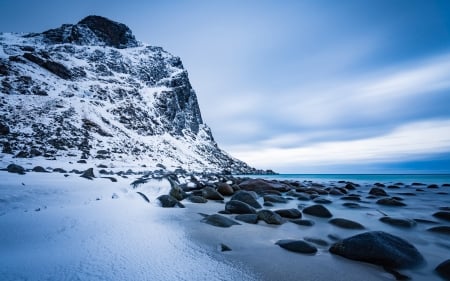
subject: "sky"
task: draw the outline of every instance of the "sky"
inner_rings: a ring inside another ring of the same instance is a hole
[[[282,173],[450,173],[450,1],[417,0],[345,0],[339,1],[309,0],[220,0],[118,1],[114,0],[64,1],[0,0],[0,30],[4,32],[38,32],[57,27],[64,23],[75,23],[88,15],[101,15],[128,25],[138,40],[153,45],[160,46],[181,58],[197,94],[204,121],[209,125],[219,146],[234,156],[257,168],[272,169]]]

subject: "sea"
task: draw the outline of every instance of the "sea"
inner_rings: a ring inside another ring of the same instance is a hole
[[[372,184],[377,182],[385,184],[393,184],[397,183],[410,184],[414,183],[431,184],[450,184],[450,174],[279,174],[275,175],[252,175],[251,178],[259,178],[277,180],[309,181],[321,183],[331,182],[348,181],[361,184]]]

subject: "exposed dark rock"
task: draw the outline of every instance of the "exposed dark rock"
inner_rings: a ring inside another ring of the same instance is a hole
[[[332,219],[328,222],[334,225],[342,228],[351,229],[364,229],[365,227],[359,223],[351,220],[340,218],[336,218]]]
[[[264,198],[264,202],[279,203],[286,203],[288,202],[287,199],[281,196],[275,195],[264,195],[263,200]]]
[[[248,204],[241,201],[235,200],[231,200],[225,204],[225,210],[231,213],[236,214],[256,214],[256,210]]]
[[[433,216],[440,219],[448,221],[450,221],[450,211],[440,211],[435,213],[434,212]]]
[[[94,177],[95,179],[94,171],[93,173],[93,168],[90,168],[86,170],[79,176],[81,177],[92,180]]]
[[[216,214],[212,214],[214,215],[209,215],[205,217],[204,218],[202,221],[208,224],[219,227],[224,227],[224,228],[233,226],[234,225],[239,225],[241,224],[233,220],[222,215]]]
[[[325,207],[322,205],[317,204],[304,208],[302,213],[318,217],[327,218],[333,217],[330,211]]]
[[[10,130],[8,126],[7,125],[0,122],[0,135],[8,135],[10,132]]]
[[[231,198],[230,200],[237,200],[246,203],[254,208],[258,209],[262,208],[262,207],[257,200],[257,197],[255,193],[254,192],[241,190],[241,191],[236,192]]]
[[[323,198],[317,198],[313,200],[315,202],[313,203],[320,204],[331,204],[332,202],[333,201]]]
[[[43,173],[47,172],[48,174],[48,171],[44,168],[41,166],[36,166],[31,170],[34,172],[45,172]]]
[[[293,219],[289,221],[298,225],[305,226],[312,226],[314,225],[314,221],[305,219]]]
[[[239,186],[242,190],[252,191],[259,192],[263,192],[269,190],[274,190],[282,192],[290,191],[291,187],[283,183],[274,182],[261,179],[250,179],[240,183]]]
[[[294,252],[306,254],[313,254],[317,252],[317,248],[311,244],[305,241],[301,240],[295,240],[288,239],[284,240],[280,240],[275,243],[277,245],[287,250]]]
[[[201,196],[198,196],[192,195],[187,198],[193,203],[207,203],[208,201],[208,200]]]
[[[291,208],[293,209],[285,209],[275,210],[275,213],[279,214],[281,217],[293,219],[298,219],[302,217],[302,213],[297,209]]]
[[[424,262],[424,258],[414,246],[408,242],[396,236],[380,231],[373,231],[356,235],[333,244],[330,249],[331,253],[339,255],[349,259],[361,261],[379,265],[391,268],[407,268],[414,267]]]
[[[230,251],[232,251],[232,249],[228,246],[222,243],[221,242],[220,247],[221,252]]]
[[[431,184],[426,187],[430,189],[436,189],[440,187],[436,184]]]
[[[343,203],[342,205],[348,208],[356,209],[361,208],[362,208],[361,205],[357,204],[359,203],[348,202],[347,203]]]
[[[393,198],[383,198],[376,201],[377,204],[389,206],[398,206],[398,207],[402,206],[406,206],[406,204],[400,201]]]
[[[15,164],[9,164],[7,167],[7,171],[11,173],[15,173],[23,175],[24,173],[25,175],[25,170],[22,166]]]
[[[340,198],[340,199],[348,201],[361,201],[361,198],[358,196],[351,195],[347,196],[344,196]]]
[[[449,259],[439,264],[435,269],[435,270],[439,276],[446,280],[450,280],[450,259]]]
[[[380,221],[391,225],[400,227],[409,228],[413,227],[417,224],[416,223],[414,220],[402,218],[397,218],[386,216],[380,218]]]
[[[236,220],[245,222],[251,224],[257,224],[259,219],[257,214],[240,214],[235,217]]]
[[[442,234],[450,235],[450,226],[435,226],[437,227],[432,227],[428,229],[427,230],[431,232]]]
[[[202,193],[203,197],[207,199],[214,200],[224,200],[224,197],[218,192],[213,188],[208,186],[204,188],[203,187]]]
[[[87,161],[83,159],[79,160],[78,159],[77,163],[86,164],[87,164]]]
[[[272,224],[279,225],[283,224],[284,222],[283,218],[281,216],[274,212],[269,210],[261,210],[257,212],[258,218],[264,221],[268,224]]]
[[[304,237],[304,240],[311,243],[321,246],[325,247],[329,245],[328,242],[322,239],[309,237]]]
[[[219,183],[217,189],[217,190],[221,195],[226,196],[230,196],[234,194],[234,190],[233,189],[229,184],[225,183]]]
[[[388,195],[385,190],[384,190],[381,188],[377,187],[373,187],[369,192],[369,194],[377,196],[388,196]]]
[[[173,197],[169,195],[162,195],[156,198],[161,202],[161,207],[166,208],[172,208],[176,206],[181,207],[179,208],[184,208],[184,207],[178,200]]]

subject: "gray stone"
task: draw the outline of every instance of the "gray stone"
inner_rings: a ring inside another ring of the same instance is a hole
[[[240,214],[235,217],[236,220],[245,222],[251,224],[257,224],[259,219],[257,214]]]
[[[219,227],[223,227],[225,228],[230,227],[234,225],[240,225],[239,223],[233,220],[222,215],[216,214],[212,214],[214,215],[209,215],[205,217],[202,221],[208,224]]]
[[[301,240],[296,240],[286,239],[284,240],[280,240],[275,243],[277,245],[289,251],[306,254],[313,254],[317,252],[317,248],[311,244],[305,241]]]
[[[225,210],[231,213],[238,214],[256,214],[256,210],[248,204],[238,200],[231,200],[225,204]]]
[[[332,219],[328,222],[336,226],[347,229],[364,229],[365,227],[359,223],[354,221],[342,218],[336,218]]]
[[[315,205],[309,206],[303,209],[303,213],[306,214],[318,217],[327,218],[333,217],[330,211],[325,207],[322,205],[317,204]]]
[[[268,224],[280,225],[284,223],[284,221],[282,217],[276,213],[272,211],[268,210],[261,210],[257,212],[258,218],[264,221]]]
[[[237,192],[231,197],[231,200],[237,200],[246,203],[254,208],[258,209],[262,208],[262,207],[257,200],[257,196],[255,192],[241,190]]]

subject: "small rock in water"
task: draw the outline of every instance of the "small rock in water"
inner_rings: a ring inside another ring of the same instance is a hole
[[[406,206],[406,204],[400,201],[393,198],[384,198],[377,201],[376,202],[377,204],[389,206]]]
[[[450,221],[450,211],[440,211],[435,213],[434,212],[433,216],[440,219],[448,221]]]
[[[230,196],[234,194],[234,190],[233,189],[229,184],[225,183],[219,183],[218,186],[217,190],[221,195],[226,196]]]
[[[230,227],[234,225],[240,225],[239,223],[233,220],[221,215],[217,214],[212,214],[214,215],[209,215],[205,217],[202,221],[208,224],[219,227],[223,227],[225,228]]]
[[[220,247],[221,252],[230,251],[232,251],[232,249],[226,245],[222,243],[221,242]]]
[[[284,197],[277,195],[266,195],[263,197],[264,201],[264,202],[279,203],[287,203],[288,201]]]
[[[365,227],[359,223],[347,219],[339,218],[336,218],[332,219],[328,222],[334,225],[342,228],[351,229],[364,229]]]
[[[450,259],[449,259],[439,264],[435,269],[435,270],[438,274],[440,276],[446,280],[450,280]]]
[[[353,209],[361,208],[361,207],[358,203],[346,202],[348,203],[343,203],[343,207],[344,206],[348,208],[355,208]]]
[[[330,251],[331,253],[339,255],[349,259],[361,261],[379,265],[391,268],[408,268],[416,266],[424,262],[424,258],[414,246],[408,242],[398,237],[382,231],[372,231],[353,236],[337,242],[331,246]]]
[[[352,201],[361,201],[361,198],[358,196],[348,195],[350,196],[344,196],[340,198],[341,200]]]
[[[14,173],[21,174],[21,175],[25,174],[25,170],[22,166],[14,164],[9,164],[7,167],[7,171],[10,173]]]
[[[317,204],[305,208],[303,209],[303,213],[317,217],[328,218],[332,217],[332,215],[330,211],[325,207],[322,205]]]
[[[256,210],[251,206],[246,203],[243,202],[238,200],[231,200],[225,204],[225,210],[231,213],[238,214],[256,214]]]
[[[81,177],[92,180],[94,177],[95,179],[94,171],[93,173],[93,168],[88,168],[90,169],[85,170],[82,175],[79,176]],[[54,170],[55,172],[55,169]]]
[[[258,209],[262,208],[262,207],[256,199],[257,199],[256,193],[255,193],[251,191],[246,191],[242,190],[237,192],[231,197],[231,200],[237,200],[246,203],[254,208]]]
[[[203,197],[207,199],[214,200],[223,200],[224,198],[221,194],[211,187],[207,186],[208,187],[203,188],[202,193]]]
[[[207,199],[201,196],[190,195],[188,199],[193,203],[207,203],[208,201]]]
[[[436,184],[431,184],[426,187],[430,189],[436,189],[440,187]]]
[[[285,218],[297,219],[302,217],[302,213],[297,209],[291,208],[293,209],[285,209],[275,210],[275,214],[276,213]]]
[[[369,194],[377,196],[388,196],[388,194],[381,188],[377,187],[373,187],[369,192]]]
[[[314,225],[314,221],[310,220],[302,219],[294,219],[289,221],[298,225],[305,226],[312,226]]]
[[[162,195],[156,198],[160,201],[162,207],[165,208],[172,208],[178,205],[179,202],[173,197],[169,195]]]
[[[313,243],[317,245],[325,247],[329,245],[328,242],[322,239],[309,237],[304,237],[304,240],[308,242]]]
[[[317,198],[313,200],[315,202],[313,203],[320,204],[331,204],[332,202],[333,201],[323,198]]]
[[[272,211],[268,210],[261,210],[257,212],[258,218],[264,221],[268,224],[280,225],[283,224],[284,221],[282,217],[276,213]]]
[[[384,217],[382,217],[379,219],[380,221],[393,226],[408,228],[414,227],[416,224],[417,223],[413,220],[404,218],[397,218],[386,216]]]
[[[287,250],[294,252],[306,254],[313,254],[317,252],[317,248],[311,244],[305,241],[301,240],[295,240],[288,239],[284,240],[280,240],[275,243],[277,245]]]
[[[450,235],[450,226],[435,226],[437,227],[432,227],[426,230],[428,230],[428,231],[437,233],[441,234]]]
[[[268,207],[272,207],[275,205],[273,203],[269,202],[265,202],[264,201],[263,206]]]
[[[242,214],[235,217],[236,220],[245,222],[251,224],[257,224],[258,222],[258,215],[256,214]]]

